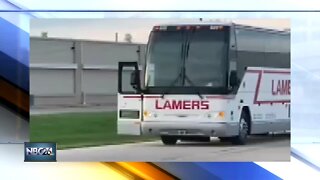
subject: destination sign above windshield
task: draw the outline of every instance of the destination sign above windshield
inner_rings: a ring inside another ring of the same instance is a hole
[[[218,30],[218,31],[227,29],[228,27],[229,26],[215,25],[180,25],[176,26],[155,26],[153,27],[153,31],[171,31],[188,30]]]

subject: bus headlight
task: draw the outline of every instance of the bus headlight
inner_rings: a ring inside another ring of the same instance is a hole
[[[143,113],[144,117],[151,117],[152,114],[150,113],[152,112],[144,111]]]
[[[209,119],[211,117],[213,117],[213,119],[220,119],[220,120],[225,118],[225,112],[224,111],[221,111],[217,112],[213,112],[211,116],[211,114],[208,115]]]
[[[148,111],[144,111],[143,114],[145,118],[148,118],[152,116],[156,118],[157,116],[157,114],[153,112]]]

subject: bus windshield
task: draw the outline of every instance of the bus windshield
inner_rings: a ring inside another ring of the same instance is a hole
[[[208,29],[209,30],[179,31],[153,31],[150,36],[149,45],[146,62],[146,71],[145,86],[150,88],[155,87],[199,87],[224,88],[227,84],[227,72],[228,36],[228,32],[224,30],[216,31]]]

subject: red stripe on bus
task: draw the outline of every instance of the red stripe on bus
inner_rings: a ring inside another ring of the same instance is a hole
[[[262,73],[260,72],[267,73],[282,74],[289,74],[292,72],[288,71],[274,70],[248,70],[245,72],[252,73]]]
[[[140,97],[147,98],[161,98],[161,96],[149,96],[137,95],[139,96],[135,95],[137,96],[123,96],[123,98],[142,98]]]
[[[281,71],[269,70],[265,70],[262,72],[267,73],[283,74],[290,74],[290,71]]]
[[[290,72],[286,71],[269,70],[249,70],[246,72],[253,73],[258,73],[258,78],[256,87],[255,91],[254,102],[253,104],[274,104],[280,103],[284,104],[286,103],[290,103],[290,100],[281,100],[265,101],[259,101],[257,100],[258,98],[262,76],[263,73],[267,73],[284,74],[290,74]]]
[[[144,98],[161,98],[163,96],[144,96]]]
[[[251,73],[260,73],[262,71],[260,70],[246,70],[246,72]]]
[[[257,73],[258,75],[257,85],[256,86],[254,100],[254,104],[265,104],[280,103],[284,104],[285,103],[290,103],[290,100],[283,100],[265,101],[258,101],[258,95],[259,93],[262,76],[263,73],[267,73],[282,74],[290,74],[290,71],[269,70],[256,70],[252,69],[250,70],[246,70],[246,72],[251,73]],[[236,97],[234,96],[229,96],[217,95],[213,95],[211,96],[206,96],[206,98],[211,99],[233,99]],[[137,99],[146,98],[151,98],[149,99],[156,98],[160,98],[163,96],[149,96],[137,95],[133,95],[131,96],[123,96],[123,98],[139,98]]]
[[[290,103],[290,100],[276,100],[274,101],[256,101],[255,105],[256,104],[279,104],[280,103],[281,104]]]
[[[123,96],[123,98],[141,98],[141,95],[137,96]]]
[[[258,78],[256,87],[255,92],[254,100],[254,104],[256,104],[258,96],[258,94],[260,87],[262,76],[262,72],[261,70],[258,74]]]
[[[221,96],[217,95],[216,96],[212,95],[214,96],[206,96],[206,98],[211,99],[233,99],[236,97],[234,96],[227,96],[219,95]]]
[[[206,98],[211,99],[233,99],[236,97],[234,96],[224,96],[220,95],[222,96],[206,96]],[[123,96],[123,98],[130,98],[135,99],[139,98],[138,99],[142,97],[145,98],[150,98],[148,99],[157,98],[161,98],[161,96]]]

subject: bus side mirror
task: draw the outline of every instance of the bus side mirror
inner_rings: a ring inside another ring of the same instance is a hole
[[[136,90],[140,90],[140,74],[139,70],[135,70],[131,73],[130,82],[131,86]]]
[[[230,81],[230,86],[234,87],[237,86],[238,82],[237,73],[235,70],[232,70],[230,74],[229,83]]]

